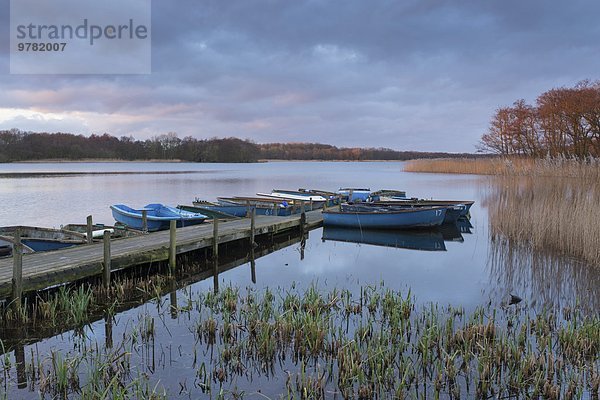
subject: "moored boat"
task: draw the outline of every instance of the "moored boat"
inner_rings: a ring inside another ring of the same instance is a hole
[[[301,212],[301,206],[302,202],[298,201],[288,200],[280,198],[252,197],[235,196],[233,197],[218,197],[217,200],[220,205],[232,205],[244,207],[248,214],[254,208],[256,211],[257,215],[264,215],[287,216],[291,215],[295,213]],[[310,206],[308,202],[304,202],[304,211],[310,211]]]
[[[258,193],[256,195],[263,196],[281,198],[304,201],[324,202],[328,199],[326,197],[318,194],[314,194],[309,192],[295,191],[291,190],[273,189],[270,194]]]
[[[4,257],[9,256],[12,254],[12,246],[8,244],[2,244],[0,241],[0,257]]]
[[[387,210],[359,211],[345,211],[323,210],[323,223],[325,226],[329,225],[359,228],[392,229],[403,229],[429,227],[439,226],[443,223],[447,209],[443,207],[423,207],[421,208],[414,208]]]
[[[190,212],[196,213],[200,213],[206,215],[208,219],[235,219],[243,215],[236,215],[236,210],[226,206],[222,206],[218,204],[206,201],[202,201],[195,199],[194,206],[184,205],[178,205],[177,208]],[[240,206],[232,206],[238,208]]]
[[[379,205],[397,205],[417,207],[452,207],[459,217],[466,217],[468,214],[471,207],[474,203],[474,201],[439,200],[409,199],[404,200],[399,198],[394,200],[382,201],[377,201],[372,204]]]
[[[50,251],[83,244],[87,243],[85,235],[75,232],[49,228],[25,226],[10,226],[8,227],[0,227],[0,240],[14,244],[14,237],[18,232],[21,239],[21,243],[29,249],[36,252]]]
[[[128,206],[121,204],[111,205],[112,214],[116,221],[134,229],[143,229],[143,211],[146,211],[147,231],[155,231],[168,229],[172,220],[176,221],[176,227],[183,227],[199,224],[203,222],[207,219],[206,215],[199,213],[194,213],[161,204],[147,204],[143,209],[134,209]]]
[[[256,195],[264,198],[271,199],[282,200],[292,204],[300,204],[304,203],[306,207],[307,206],[312,206],[312,209],[316,209],[321,208],[326,204],[327,199],[319,195],[304,195],[288,194],[273,192],[269,194],[265,193],[258,193]]]
[[[429,207],[431,206],[405,204],[402,202],[360,202],[355,204],[342,204],[341,207],[343,211],[373,211],[378,210],[382,212],[386,211],[407,209]],[[443,223],[456,223],[461,216],[464,209],[464,205],[450,205],[446,206],[439,206],[446,208],[446,215]]]
[[[367,201],[371,193],[370,188],[340,188],[336,193],[343,196],[345,200],[352,202]]]
[[[120,238],[139,236],[144,233],[140,230],[134,229],[118,223],[112,226],[101,224],[93,224],[92,229],[92,238],[95,240],[99,240],[103,238],[104,232],[108,230],[111,235],[111,239]],[[68,224],[60,227],[61,229],[67,231],[78,232],[82,234],[87,238],[87,224]]]
[[[372,201],[378,201],[381,199],[387,199],[394,200],[399,199],[406,200],[406,193],[405,191],[390,189],[382,189],[370,193],[369,200]]]
[[[311,189],[299,188],[297,192],[304,193],[309,193],[315,195],[319,195],[327,199],[326,204],[327,207],[335,205],[340,204],[342,195],[338,194],[334,192],[316,189]]]

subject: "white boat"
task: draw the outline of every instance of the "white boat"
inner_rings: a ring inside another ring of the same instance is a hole
[[[285,193],[272,192],[268,194],[266,193],[257,193],[258,197],[259,196],[278,199],[289,200],[303,201],[324,202],[327,200],[324,196],[309,194],[304,195]]]

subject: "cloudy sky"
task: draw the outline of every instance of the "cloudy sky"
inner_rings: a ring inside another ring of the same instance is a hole
[[[152,0],[152,73],[148,75],[13,75],[9,74],[9,0],[0,0],[0,129],[17,128],[25,130],[89,134],[107,132],[116,136],[131,135],[140,140],[174,130],[181,138],[190,135],[199,138],[236,136],[260,142],[318,142],[344,146],[387,147],[402,150],[473,152],[495,109],[521,98],[531,102],[544,91],[554,87],[571,86],[584,79],[600,80],[600,1],[596,0],[501,0],[434,0]]]

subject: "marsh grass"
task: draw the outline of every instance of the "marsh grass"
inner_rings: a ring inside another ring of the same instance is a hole
[[[315,284],[303,289],[295,287],[259,290],[227,286],[217,293],[184,289],[176,323],[189,326],[189,336],[177,339],[186,345],[189,365],[195,371],[193,387],[188,387],[185,380],[179,383],[181,390],[193,398],[202,393],[211,398],[243,398],[246,392],[236,389],[240,381],[257,379],[261,384],[280,384],[281,398],[304,399],[337,396],[341,398],[467,398],[541,397],[549,399],[578,398],[597,398],[600,381],[600,321],[596,312],[587,317],[576,308],[555,311],[528,312],[526,307],[494,307],[489,304],[466,314],[464,309],[430,304],[417,308],[413,294],[390,290],[381,284],[362,287],[359,293],[336,289],[325,290]],[[31,390],[37,390],[42,398],[70,398],[155,399],[166,398],[167,392],[159,386],[154,367],[154,343],[169,332],[163,321],[171,315],[169,308],[156,306],[152,315],[146,306],[126,321],[119,343],[103,346],[87,335],[74,335],[72,348],[63,352],[53,350],[47,355],[31,352],[31,361],[25,361],[26,380]],[[1,395],[11,394],[12,359],[4,357]],[[86,290],[72,289],[73,296],[88,298]],[[161,354],[158,363],[165,363],[166,355]],[[68,293],[57,293],[59,299]]]
[[[591,158],[584,160],[578,160],[558,157],[554,158],[524,158],[514,157],[510,158],[498,157],[472,159],[463,158],[451,159],[427,159],[408,161],[404,167],[404,171],[413,172],[466,174],[512,176],[560,177],[564,177],[591,180],[600,180],[600,158]]]

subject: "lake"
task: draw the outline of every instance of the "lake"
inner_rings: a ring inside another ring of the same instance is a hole
[[[357,293],[365,286],[376,285],[411,293],[418,306],[436,303],[442,306],[449,305],[471,311],[485,304],[503,306],[511,293],[524,297],[524,305],[533,309],[560,308],[577,304],[592,310],[598,305],[597,275],[586,266],[571,260],[504,247],[490,240],[486,204],[494,200],[489,197],[492,180],[471,175],[403,173],[403,162],[271,162],[253,164],[131,163],[70,163],[10,164],[0,165],[0,225],[30,225],[56,227],[69,223],[85,223],[86,215],[93,215],[95,222],[110,224],[114,223],[108,205],[119,203],[139,207],[148,203],[189,204],[196,198],[213,200],[218,196],[247,195],[278,189],[314,188],[334,191],[340,187],[361,187],[405,190],[409,197],[463,200],[474,200],[469,225],[450,232],[438,233],[432,237],[409,237],[405,247],[389,247],[340,240],[339,232],[322,228],[311,231],[303,247],[296,243],[256,259],[256,284],[252,280],[249,264],[245,264],[219,274],[219,286],[253,287],[257,289],[317,286],[324,289],[341,288]],[[168,351],[170,360],[149,371],[151,382],[160,381],[172,397],[195,398],[198,392],[179,390],[182,379],[193,382],[195,371],[189,368],[192,356],[186,347],[190,342],[189,326],[181,318],[164,319],[159,301],[135,307],[117,315],[113,336],[118,337],[127,329],[128,321],[149,315],[158,320],[156,337],[162,352]],[[25,355],[34,350],[45,355],[55,349],[66,352],[74,346],[73,331],[43,339],[25,348]],[[204,279],[182,289],[176,294],[184,299],[192,293],[213,291],[213,279]],[[103,342],[104,320],[86,327],[87,340]],[[264,393],[275,396],[283,390],[281,380],[267,383],[264,377],[257,380],[266,386]],[[251,379],[241,379],[236,384],[248,391],[258,384]],[[34,393],[23,389],[14,398],[38,398]]]

